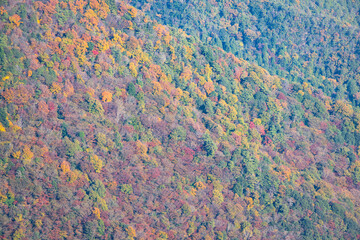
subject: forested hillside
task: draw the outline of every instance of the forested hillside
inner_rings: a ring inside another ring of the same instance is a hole
[[[123,1],[105,0],[85,0],[13,1],[0,0],[0,7],[0,175],[0,237],[6,239],[296,239],[358,239],[360,230],[360,162],[359,158],[360,116],[357,104],[347,97],[338,95],[340,88],[347,89],[346,80],[341,82],[326,75],[322,78],[291,78],[279,60],[263,68],[240,57],[252,56],[253,46],[244,44],[236,53],[222,45],[214,46],[204,31],[191,27],[192,32],[161,24],[154,19],[155,9],[145,13]],[[330,17],[354,25],[352,35],[358,31],[354,12],[346,12],[346,5],[341,5]],[[340,53],[357,56],[350,48]],[[336,95],[330,94],[322,87],[325,83]],[[216,26],[216,22],[211,17],[203,19]],[[196,22],[188,18],[188,25],[197,26]],[[293,3],[283,11],[292,10]],[[343,74],[344,78],[350,79],[350,74]],[[313,45],[306,47],[311,53]],[[313,79],[320,80],[316,86]],[[272,70],[284,68],[282,72]]]
[[[319,1],[308,0],[304,1],[279,0],[275,1],[251,0],[218,1],[214,0],[204,1],[193,0],[185,1],[170,1],[156,0],[152,1],[138,0],[133,0],[131,4],[142,9],[148,14],[161,23],[170,25],[184,30],[189,34],[197,36],[205,43],[222,48],[226,51],[251,62],[255,62],[266,69],[272,74],[276,74],[292,82],[307,82],[316,88],[320,89],[327,95],[337,99],[345,98],[355,105],[360,106],[359,96],[360,76],[360,47],[359,42],[360,2],[351,0]]]

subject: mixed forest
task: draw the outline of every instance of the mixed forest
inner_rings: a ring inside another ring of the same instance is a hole
[[[304,239],[360,239],[360,62],[359,1],[261,1],[223,0],[189,1],[53,0],[0,0],[0,238],[5,239]]]

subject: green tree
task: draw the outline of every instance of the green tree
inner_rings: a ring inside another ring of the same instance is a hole
[[[9,122],[7,117],[7,113],[5,109],[6,108],[0,108],[0,121],[3,126],[7,128],[9,127]]]
[[[217,146],[211,138],[211,137],[207,131],[203,136],[204,146],[206,152],[208,156],[212,157],[214,156],[216,151],[217,151]]]
[[[128,94],[135,97],[136,95],[136,91],[137,93],[135,85],[131,82],[128,86],[127,90]]]
[[[186,130],[181,126],[180,126],[176,128],[170,133],[170,139],[174,140],[175,142],[180,141],[184,141],[186,138]]]

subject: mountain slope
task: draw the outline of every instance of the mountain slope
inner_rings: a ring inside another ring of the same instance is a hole
[[[307,82],[316,88],[320,88],[328,96],[351,101],[354,106],[360,106],[359,98],[356,94],[359,90],[359,14],[360,6],[358,1],[264,1],[260,0],[252,1],[237,0],[233,1],[165,1],[151,1],[137,0],[131,2],[135,7],[139,7],[160,23],[183,29],[189,34],[199,37],[203,41],[214,46],[218,46],[250,62],[255,62],[272,73],[284,77],[293,82]]]
[[[356,238],[359,231],[359,197],[358,184],[360,180],[357,143],[360,115],[345,101],[334,101],[319,90],[307,84],[291,83],[286,79],[270,74],[264,69],[207,44],[179,29],[163,26],[124,2],[95,0],[87,1],[51,1],[1,3],[1,33],[0,49],[1,83],[0,136],[1,140],[0,233],[3,238],[68,239],[169,239],[304,238]]]

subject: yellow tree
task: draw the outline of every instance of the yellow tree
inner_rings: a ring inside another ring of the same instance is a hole
[[[153,86],[154,94],[160,94],[161,90],[162,92],[162,87],[159,82],[153,81]]]
[[[163,35],[163,39],[167,45],[169,45],[172,38],[169,33],[166,33],[164,37]]]
[[[189,47],[185,45],[184,44],[185,52],[185,58],[190,61],[192,60],[193,50]]]
[[[97,10],[101,9],[100,8],[100,4],[98,0],[90,0],[89,3],[90,8]]]
[[[228,117],[232,120],[236,120],[237,118],[237,113],[238,115],[237,111],[233,106],[229,106],[229,113]]]
[[[101,8],[98,13],[98,14],[101,19],[105,19],[107,17],[110,10],[108,6],[104,1],[103,4]]]
[[[109,42],[105,39],[101,40],[100,41],[99,39],[98,44],[97,46],[101,53],[102,52],[103,52],[109,49],[110,47],[110,46]]]
[[[69,162],[65,161],[63,161],[60,166],[60,167],[64,173],[70,172],[70,166]]]
[[[29,146],[25,145],[23,151],[22,160],[23,158],[23,163],[26,164],[30,164],[32,159],[33,159],[34,155],[30,149]]]
[[[102,94],[102,101],[105,102],[111,102],[112,100],[112,93],[111,93],[108,91],[104,91]]]
[[[96,155],[94,154],[90,156],[90,161],[92,164],[95,170],[95,172],[100,173],[102,169],[103,165],[104,167],[103,161]]]
[[[20,23],[23,23],[19,21],[21,20],[21,17],[19,15],[15,14],[11,16],[10,15],[9,20],[10,22],[18,27],[19,27]]]
[[[61,90],[62,89],[60,83],[56,82],[53,82],[51,86],[50,91],[54,94],[58,94]]]
[[[206,188],[206,185],[200,181],[199,181],[194,184],[197,189],[198,190],[202,190]]]
[[[208,81],[209,80],[211,79],[212,72],[213,73],[212,69],[208,63],[205,67],[205,75]]]
[[[128,226],[128,228],[126,230],[127,233],[129,238],[132,239],[134,239],[136,236],[136,232],[134,228],[130,226]]]
[[[129,6],[128,11],[128,12],[132,18],[135,18],[137,15],[137,9],[131,6]]]
[[[87,5],[87,1],[83,0],[76,0],[75,5],[76,9],[79,10],[79,11],[82,15],[84,11],[84,7]],[[68,2],[71,3],[71,1]]]
[[[6,89],[6,90],[2,92],[2,95],[6,101],[6,102],[10,103],[13,102],[15,93],[13,88],[9,88],[11,89]]]
[[[93,213],[97,219],[101,219],[100,215],[101,213],[99,208],[95,207],[94,208]]]
[[[351,105],[342,100],[337,100],[333,108],[334,108],[334,111],[344,115],[348,117],[352,116],[354,112],[354,111]]]
[[[141,142],[142,141],[137,140],[136,143],[136,147],[137,153],[141,155],[145,155],[147,153],[148,149],[146,145]]]
[[[0,123],[0,132],[6,132],[6,130],[4,126]]]
[[[160,38],[161,37],[165,34],[167,33],[167,32],[164,25],[159,24],[153,27],[153,29],[157,32],[157,36]]]
[[[214,189],[216,190],[213,190],[213,202],[218,205],[220,205],[224,200],[222,193],[218,190]]]
[[[138,74],[135,64],[132,62],[129,63],[129,68],[130,72],[133,77],[137,77]]]
[[[213,195],[213,202],[216,204],[220,205],[224,200],[222,192],[223,188],[223,187],[220,182],[219,180],[213,180],[213,188],[214,186]]]

